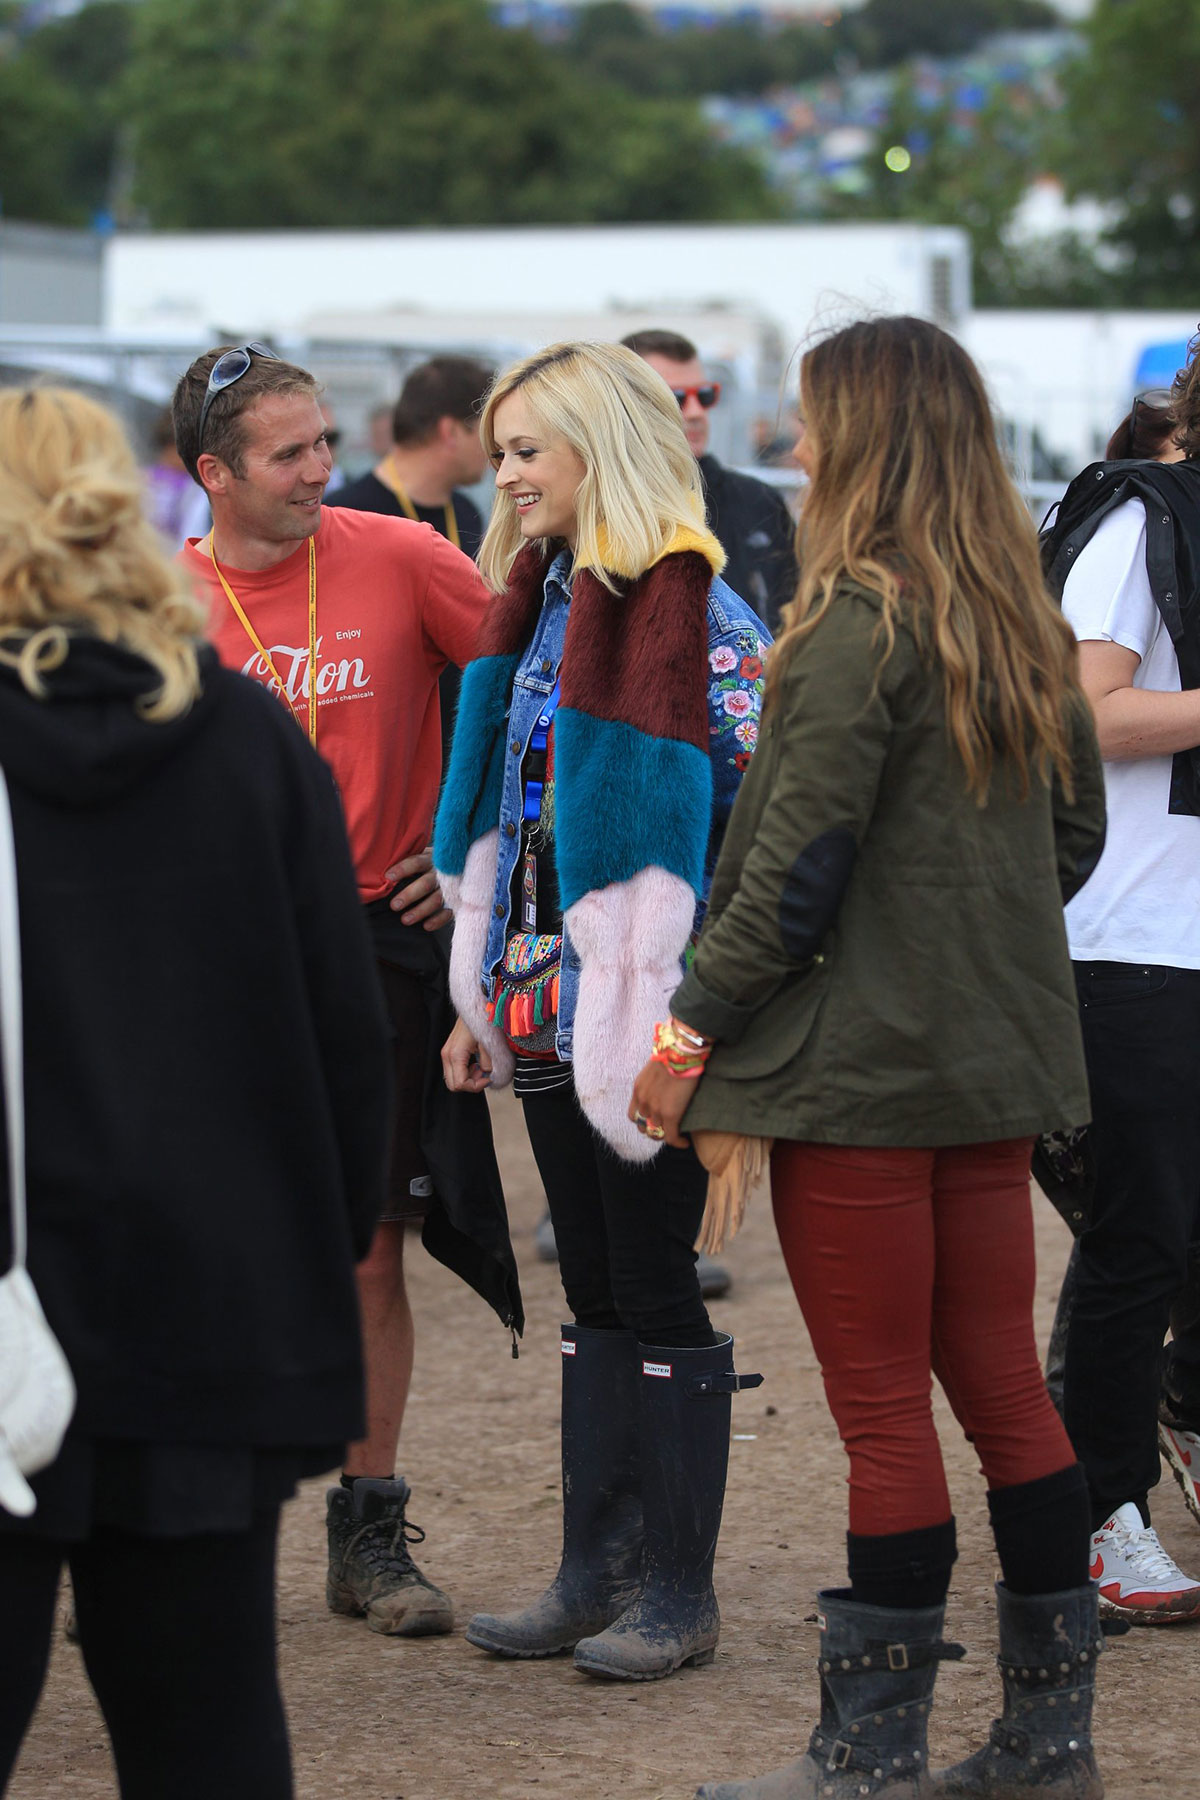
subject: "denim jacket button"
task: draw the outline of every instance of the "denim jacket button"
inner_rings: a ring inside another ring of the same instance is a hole
[[[514,738],[510,744],[510,750],[512,754],[516,755],[520,753],[520,740]]]
[[[494,913],[497,918],[503,918],[505,915],[505,908],[501,903],[497,903],[494,907]]]
[[[505,832],[507,837],[511,839],[515,837],[517,828],[514,822],[510,821],[505,824]]]
[[[551,659],[542,659],[541,666],[542,673],[547,674],[551,671],[552,665]]]

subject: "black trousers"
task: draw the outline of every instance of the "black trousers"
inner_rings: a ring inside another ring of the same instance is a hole
[[[595,1329],[630,1329],[642,1343],[679,1347],[706,1347],[715,1341],[700,1292],[693,1246],[704,1208],[708,1179],[694,1152],[665,1146],[650,1163],[632,1164],[621,1160],[588,1124],[571,1084],[523,1097],[525,1119],[533,1153],[546,1190],[567,1304],[576,1323]]]
[[[1163,1393],[1171,1414],[1186,1429],[1200,1434],[1200,1244],[1194,1241],[1190,1247],[1188,1277],[1184,1287],[1172,1302],[1170,1317],[1172,1339],[1164,1351]]]
[[[4,1791],[45,1680],[61,1565],[71,1566],[82,1655],[109,1732],[123,1800],[291,1800],[293,1793],[289,1745],[276,1668],[274,1593],[278,1508],[258,1513],[251,1531],[174,1539],[142,1537],[99,1527],[85,1543],[68,1544],[0,1531],[0,1795]]]
[[[1064,1381],[1064,1421],[1087,1475],[1095,1523],[1126,1501],[1144,1502],[1160,1477],[1157,1426],[1164,1338],[1173,1306],[1187,1279],[1189,1246],[1200,1234],[1200,971],[1104,963],[1075,965],[1092,1102],[1098,1180],[1093,1223],[1080,1239],[1075,1300],[1068,1332]]]

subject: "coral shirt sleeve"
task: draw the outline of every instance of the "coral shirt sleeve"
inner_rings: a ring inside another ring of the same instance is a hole
[[[422,613],[424,634],[435,655],[462,668],[473,659],[481,622],[491,596],[474,563],[440,535],[435,534]]]

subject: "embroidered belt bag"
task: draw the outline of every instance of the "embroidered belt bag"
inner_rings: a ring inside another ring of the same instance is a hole
[[[523,1054],[553,1056],[555,1049],[563,936],[520,932],[507,939],[500,971],[496,977],[496,992],[487,1013],[515,1050]]]

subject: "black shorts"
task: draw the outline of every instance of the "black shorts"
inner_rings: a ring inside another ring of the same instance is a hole
[[[432,1187],[420,1143],[423,1097],[429,1051],[428,1013],[420,979],[409,971],[383,959],[376,962],[390,1029],[393,1064],[393,1137],[387,1196],[379,1218],[381,1222],[423,1219],[429,1208]]]

